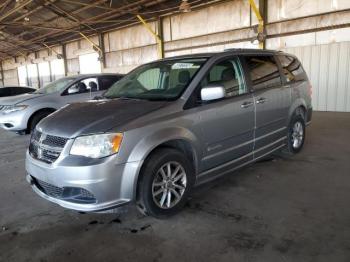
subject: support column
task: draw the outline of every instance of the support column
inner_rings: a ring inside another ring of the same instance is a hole
[[[106,61],[105,50],[105,46],[103,34],[99,34],[98,37],[99,42],[99,46],[101,50],[100,55],[100,61],[103,69],[106,68]]]
[[[41,87],[40,74],[39,69],[39,65],[40,64],[36,63],[37,73],[38,87],[39,90]]]
[[[68,66],[67,62],[66,49],[66,44],[62,44],[62,53],[64,64],[64,73],[66,77],[68,74]]]
[[[265,4],[263,3],[262,4],[261,8],[260,6],[260,2],[261,2],[265,2],[263,0],[259,0],[259,9],[256,5],[255,1],[253,0],[248,0],[251,7],[254,13],[258,20],[258,30],[257,38],[259,42],[259,48],[264,50],[265,36],[264,20],[263,18],[260,11],[260,8],[265,9]]]
[[[5,85],[4,81],[4,77],[3,68],[2,61],[0,61],[0,71],[2,83],[2,87],[3,86]]]
[[[164,43],[163,38],[164,40],[163,25],[163,18],[161,17],[160,16],[157,23],[158,31],[158,35],[161,41],[160,40],[159,46],[160,44],[159,50],[160,48],[160,55],[159,53],[160,58],[164,58],[165,51],[164,50]]]
[[[158,49],[158,54],[159,58],[163,58],[164,56],[163,45],[163,41],[160,35],[156,33],[144,19],[139,15],[137,15],[137,17],[147,30],[154,36],[157,43]]]
[[[268,7],[267,0],[259,0],[259,11],[262,17],[263,21],[263,25],[266,25],[267,23],[268,11]],[[266,49],[266,37],[264,37],[263,42],[263,49]],[[265,30],[265,26],[263,29],[264,36],[266,34]]]

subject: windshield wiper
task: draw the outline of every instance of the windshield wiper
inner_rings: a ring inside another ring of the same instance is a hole
[[[138,101],[142,99],[138,98],[125,96],[119,96],[121,97],[116,97],[117,99],[126,100],[137,100]]]
[[[109,98],[102,96],[96,96],[91,100],[98,100],[109,99]]]

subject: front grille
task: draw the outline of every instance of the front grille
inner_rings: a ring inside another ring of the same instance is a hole
[[[35,185],[40,191],[49,196],[57,199],[61,199],[69,202],[78,203],[96,203],[96,199],[94,195],[92,193],[85,189],[76,187],[65,187],[61,188],[40,180],[33,177],[32,176],[32,181],[33,181]]]
[[[32,157],[36,159],[44,162],[50,164],[56,161],[60,155],[62,151],[68,140],[69,139],[55,136],[47,135],[36,130],[33,133],[30,141],[29,152]]]
[[[48,183],[42,181],[37,179],[35,179],[35,183],[38,188],[44,193],[52,197],[57,198],[61,198],[63,193],[63,188],[57,187]]]
[[[3,111],[8,109],[12,107],[10,106],[4,105],[0,105],[0,111]]]

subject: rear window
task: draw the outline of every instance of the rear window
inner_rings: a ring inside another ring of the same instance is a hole
[[[281,85],[281,78],[278,66],[274,57],[275,56],[269,55],[265,56],[259,55],[254,56],[247,56],[245,57],[247,64],[251,81],[255,90],[273,87]]]
[[[290,56],[283,55],[279,55],[278,57],[280,61],[282,67],[283,73],[285,76],[287,82],[291,82],[300,81],[306,80],[306,74],[300,62],[297,58]]]

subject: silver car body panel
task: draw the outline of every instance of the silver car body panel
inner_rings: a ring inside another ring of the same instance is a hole
[[[311,100],[309,96],[309,82],[305,81],[290,85],[284,84],[276,88],[257,92],[253,92],[208,104],[186,108],[187,102],[200,81],[215,62],[223,58],[242,55],[241,50],[210,55],[208,60],[196,75],[178,100],[169,102],[142,101],[117,99],[94,101],[74,104],[60,110],[43,120],[37,127],[39,131],[51,135],[64,137],[70,139],[59,158],[52,164],[45,164],[35,159],[27,152],[26,167],[29,181],[36,178],[59,187],[83,187],[96,195],[97,203],[91,205],[70,203],[66,201],[44,197],[64,207],[82,211],[97,211],[135,201],[140,171],[148,156],[159,146],[179,144],[189,156],[194,166],[197,185],[206,182],[260,159],[285,146],[287,142],[287,128],[290,118],[297,107],[305,107],[306,115],[311,117]],[[70,149],[75,138],[84,135],[110,132],[123,132],[123,139],[119,153],[99,160],[69,155]],[[266,98],[266,103],[256,103],[259,98]],[[32,182],[32,187],[38,192],[37,186]]]

